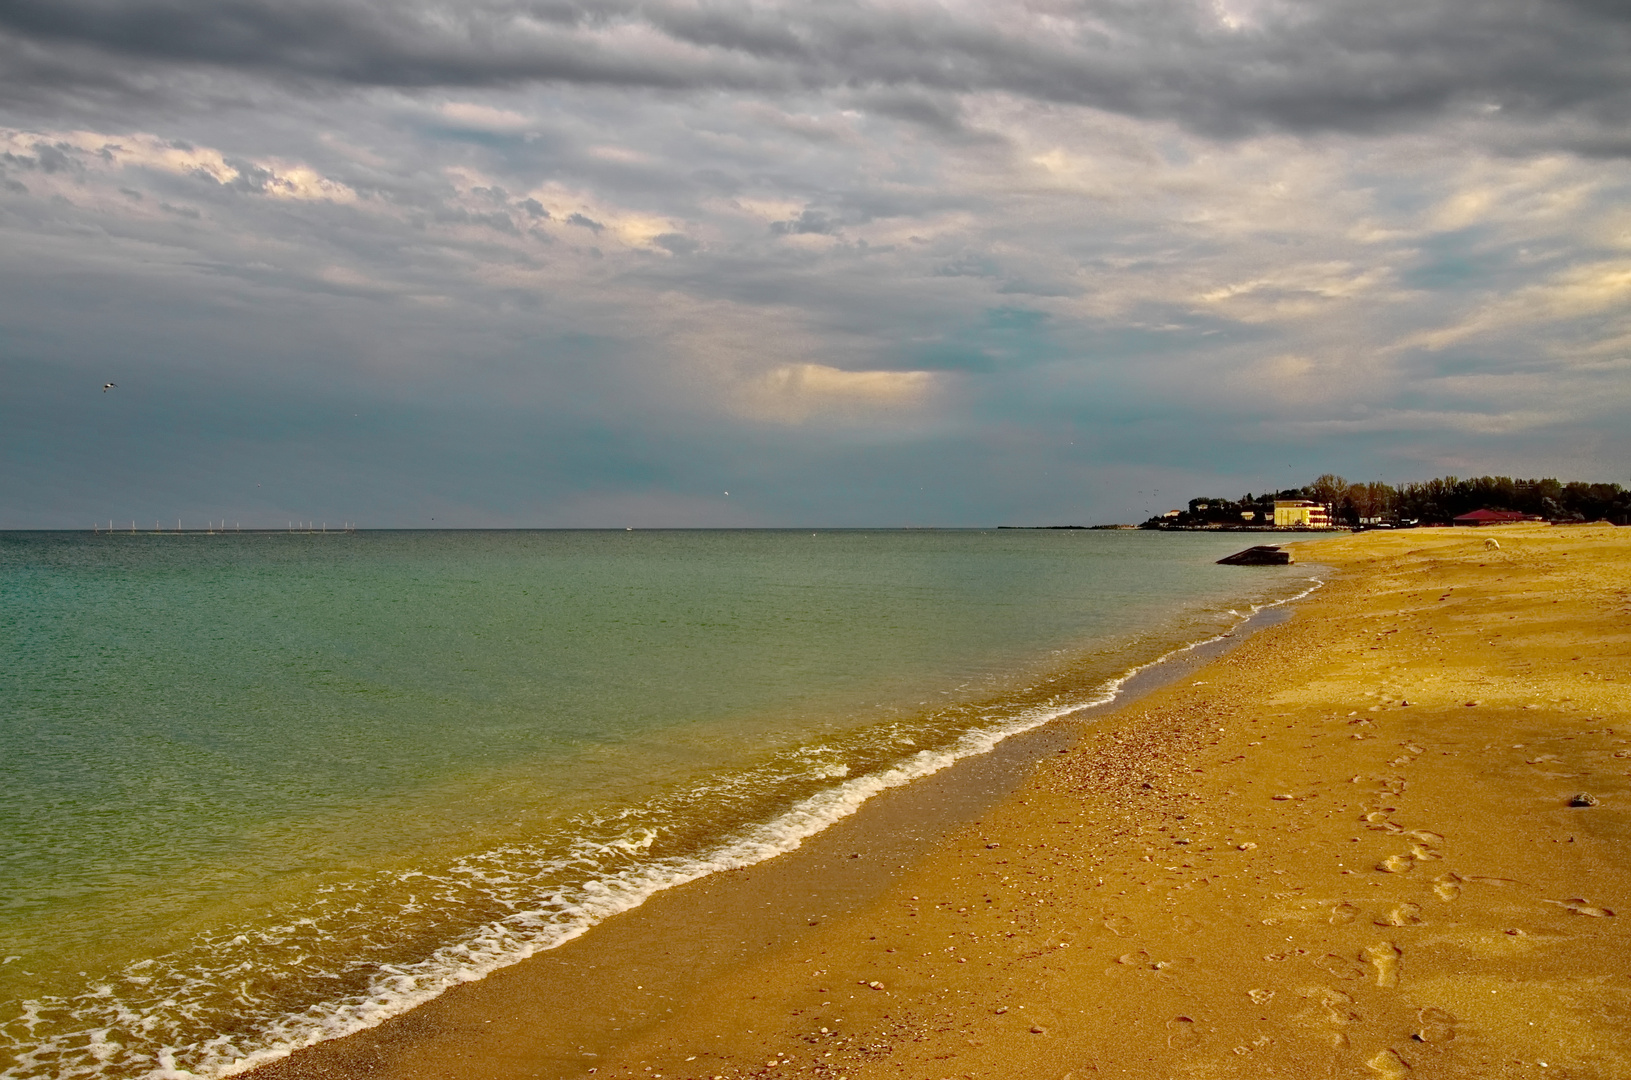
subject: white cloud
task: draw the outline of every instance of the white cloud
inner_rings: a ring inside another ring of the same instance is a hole
[[[111,173],[145,169],[177,176],[200,176],[222,186],[241,181],[272,197],[295,200],[318,200],[336,203],[355,203],[358,194],[350,187],[323,175],[305,164],[273,158],[248,158],[233,164],[221,150],[143,133],[108,134],[80,130],[55,132],[0,129],[0,150],[21,158],[47,160],[41,155],[66,154],[81,171]],[[62,177],[65,181],[75,176],[70,172]]]
[[[1515,330],[1532,332],[1553,324],[1607,314],[1616,315],[1619,324],[1631,321],[1631,265],[1617,262],[1574,267],[1545,281],[1526,285],[1488,302],[1462,320],[1444,327],[1403,338],[1401,346],[1439,350],[1461,342]]]
[[[473,102],[452,101],[443,103],[435,108],[435,114],[452,124],[469,130],[502,133],[513,133],[526,131],[533,126],[533,122],[528,116],[516,111]]]

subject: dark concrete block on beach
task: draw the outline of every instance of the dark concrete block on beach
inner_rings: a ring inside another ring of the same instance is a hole
[[[1286,565],[1295,562],[1290,552],[1273,545],[1257,545],[1218,560],[1218,564],[1227,565]]]

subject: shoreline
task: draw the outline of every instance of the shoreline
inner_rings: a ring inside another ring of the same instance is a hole
[[[1228,629],[1168,650],[1105,681],[1096,692],[1103,696],[1089,704],[1068,706],[1016,729],[971,733],[964,742],[991,742],[987,749],[971,749],[918,775],[891,776],[908,768],[911,758],[883,774],[884,785],[786,850],[737,866],[714,870],[652,891],[635,905],[606,916],[559,943],[446,988],[371,1025],[258,1060],[227,1075],[250,1077],[380,1075],[379,1054],[403,1039],[419,1043],[449,994],[482,996],[481,988],[529,965],[560,969],[531,977],[530,983],[558,980],[568,986],[584,963],[595,969],[607,964],[576,954],[638,950],[633,941],[672,937],[693,916],[665,910],[675,894],[732,882],[724,891],[741,895],[710,898],[712,905],[735,904],[739,921],[767,887],[758,877],[796,880],[807,905],[856,907],[875,898],[885,883],[986,808],[1012,793],[1041,759],[1062,751],[1059,723],[1091,723],[1179,679],[1233,649],[1253,633],[1288,618],[1294,604],[1323,587],[1317,562],[1299,591],[1281,599],[1255,604]],[[596,1035],[599,1015],[575,992],[566,998],[586,1020],[582,1045],[616,1043]],[[692,954],[672,981],[693,981],[702,957]],[[567,1068],[538,1075],[589,1075],[585,1070]],[[620,940],[616,946],[603,940],[614,934]],[[764,868],[773,863],[778,872],[767,875]]]
[[[812,838],[799,853],[672,889],[577,941],[465,986],[373,1030],[301,1051],[250,1075],[272,1077],[638,1076],[694,1078],[797,1075],[847,1080],[875,1077],[1287,1076],[1612,1078],[1631,1074],[1631,923],[1631,721],[1630,535],[1621,530],[1508,527],[1497,550],[1449,529],[1367,534],[1321,543],[1318,558],[1339,572],[1284,622],[1253,635],[1171,683],[1086,721],[1067,717],[1020,737],[1037,743],[1007,793],[991,784],[937,835],[923,835],[924,810],[958,795],[933,776],[872,799],[875,838],[896,846],[860,849],[859,814]],[[1588,791],[1597,805],[1568,805]]]

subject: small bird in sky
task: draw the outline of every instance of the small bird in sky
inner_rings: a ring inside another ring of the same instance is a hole
[[[102,389],[105,394],[109,389],[116,388],[117,384],[111,383],[113,382],[108,382],[103,385]]]

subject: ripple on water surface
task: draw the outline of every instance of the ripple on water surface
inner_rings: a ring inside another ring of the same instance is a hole
[[[12,537],[0,542],[0,640],[6,672],[1,861],[15,887],[0,914],[0,999],[24,1003],[0,1021],[14,1057],[5,1077],[218,1075],[309,1041],[364,1027],[459,982],[558,943],[665,886],[785,851],[872,795],[1103,696],[1118,671],[1234,622],[1237,608],[1293,593],[1309,575],[1297,567],[1242,573],[1210,564],[1234,545],[1227,538],[990,532],[764,533],[371,534],[334,537]]]

